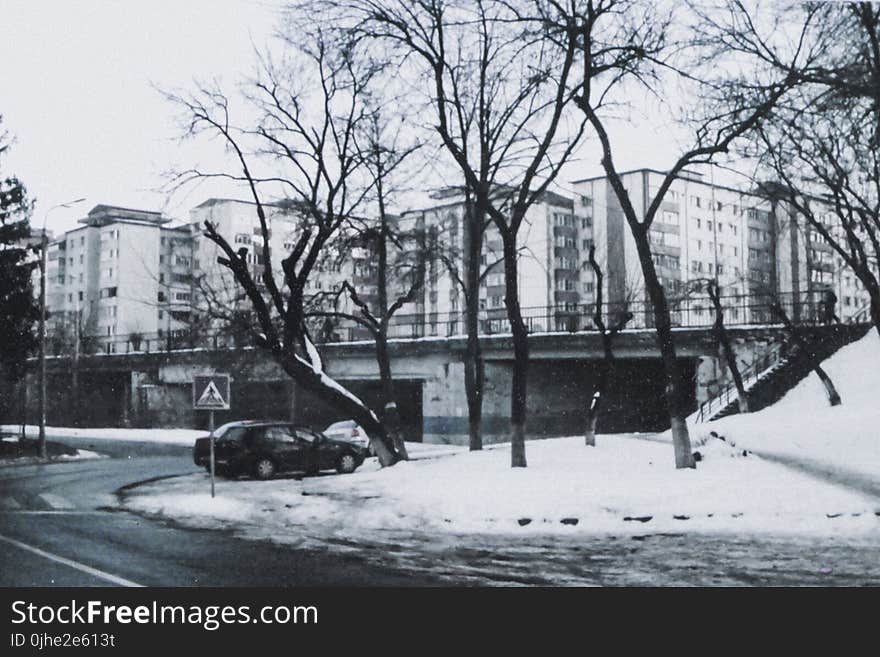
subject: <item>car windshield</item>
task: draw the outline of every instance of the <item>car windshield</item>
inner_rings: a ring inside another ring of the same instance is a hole
[[[215,439],[220,440],[225,440],[239,442],[246,431],[247,427],[234,422],[219,426],[214,432]]]
[[[222,437],[229,429],[239,424],[235,422],[231,422],[222,425],[214,430],[214,436],[218,438]]]
[[[339,430],[353,429],[357,424],[352,420],[345,420],[347,421],[342,421],[331,424],[325,431],[326,432],[341,431]]]

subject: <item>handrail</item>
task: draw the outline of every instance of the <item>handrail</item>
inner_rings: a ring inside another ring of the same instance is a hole
[[[750,384],[758,381],[766,371],[773,367],[781,360],[780,353],[782,349],[783,343],[777,342],[769,346],[756,361],[740,373],[744,387],[748,390]],[[738,395],[735,382],[731,382],[710,399],[701,403],[695,418],[695,422],[702,422],[709,421],[716,412],[725,408],[734,401],[738,401]]]
[[[731,382],[710,399],[701,403],[695,418],[696,423],[708,421],[719,411],[725,408],[735,400],[738,400],[738,393],[734,399],[736,391],[735,382]],[[769,369],[779,362],[782,343],[774,343],[762,356],[759,360],[754,363],[746,370],[741,373],[744,386],[752,379],[757,380],[765,370]],[[845,324],[852,326],[869,322],[870,302],[869,300],[846,319]],[[771,362],[770,357],[775,357]],[[762,366],[759,370],[758,365]]]

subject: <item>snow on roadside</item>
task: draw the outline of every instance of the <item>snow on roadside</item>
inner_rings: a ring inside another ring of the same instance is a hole
[[[208,431],[185,429],[140,429],[118,428],[86,428],[52,427],[46,426],[46,434],[47,438],[62,438],[66,437],[102,440],[113,440],[188,445],[191,446],[196,438],[208,435]],[[20,425],[1,425],[0,431],[11,433],[20,433]],[[26,430],[26,436],[30,438],[36,438],[38,434],[38,427],[34,425],[27,425]]]
[[[215,501],[206,496],[207,478],[201,474],[151,484],[132,491],[125,504],[135,511],[165,515],[199,527],[229,526],[248,536],[298,543],[308,534],[368,535],[387,530],[423,530],[457,533],[646,533],[686,531],[799,533],[835,535],[845,532],[880,532],[879,507],[867,497],[815,480],[755,457],[725,458],[710,456],[695,470],[674,470],[669,445],[615,436],[600,436],[597,448],[585,448],[580,437],[529,442],[527,469],[510,469],[508,448],[398,464],[390,469],[365,468],[352,475],[257,481],[221,481]]]
[[[46,426],[46,434],[48,438],[78,438],[100,440],[111,440],[158,443],[192,446],[196,438],[207,436],[209,432],[202,430],[180,429],[175,428],[165,429],[92,428],[50,427]],[[467,447],[452,445],[420,443],[407,441],[406,446],[410,457],[416,459],[446,456],[467,451]],[[8,433],[18,435],[20,431],[20,425],[0,425],[0,433]],[[38,426],[28,425],[26,429],[27,438],[36,438],[38,434]]]
[[[54,456],[44,459],[37,456],[30,456],[11,458],[0,458],[0,467],[10,465],[26,465],[44,463],[65,462],[85,460],[107,458],[105,455],[89,450],[78,449],[75,454],[65,454]]]
[[[880,401],[877,394],[880,389],[880,339],[873,327],[864,338],[843,348],[821,364],[841,394],[842,405],[832,408],[828,404],[824,389],[817,376],[812,373],[774,405],[755,413],[729,416],[710,423],[692,425],[691,434],[698,437],[713,431],[735,441],[738,445],[760,453],[809,459],[823,464],[880,479]]]

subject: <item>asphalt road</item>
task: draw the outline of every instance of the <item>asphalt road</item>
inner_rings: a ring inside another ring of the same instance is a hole
[[[155,444],[63,439],[65,443],[109,454],[111,458],[44,465],[19,465],[0,467],[0,586],[102,586],[125,585],[164,586],[387,586],[434,585],[438,581],[430,575],[409,573],[399,568],[369,564],[358,558],[331,551],[306,550],[241,539],[222,532],[207,532],[190,530],[111,509],[116,503],[115,490],[133,482],[194,471],[189,448]]]
[[[188,448],[148,444],[64,439],[66,443],[111,454],[109,459],[47,465],[0,467],[0,586],[257,586],[560,585],[714,586],[743,585],[880,585],[877,535],[849,537],[770,535],[645,534],[640,536],[597,535],[574,538],[434,535],[419,531],[390,531],[355,540],[327,539],[325,546],[305,548],[237,538],[225,532],[188,529],[116,510],[116,490],[132,482],[195,471]]]

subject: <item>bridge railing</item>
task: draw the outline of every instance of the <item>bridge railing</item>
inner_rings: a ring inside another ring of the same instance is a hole
[[[242,328],[214,327],[209,329],[182,328],[177,330],[126,334],[82,336],[80,354],[144,353],[199,348],[240,348],[257,344],[251,332]],[[727,326],[751,326],[775,323],[771,311],[772,301],[778,298],[794,321],[803,324],[820,323],[823,319],[823,307],[816,294],[780,294],[775,297],[756,295],[730,295],[721,297]],[[597,330],[593,321],[596,304],[569,304],[563,305],[521,308],[523,318],[529,333],[573,333]],[[440,313],[397,314],[390,323],[387,334],[390,339],[425,339],[462,336],[466,334],[466,317],[463,311]],[[703,328],[713,326],[714,310],[708,300],[691,296],[668,299],[672,326],[676,328]],[[373,337],[368,330],[354,322],[316,316],[310,323],[313,337],[319,343],[371,341]],[[652,304],[646,300],[630,302],[612,302],[603,304],[602,313],[607,325],[611,325],[626,312],[633,313],[626,329],[647,329],[655,326]],[[484,336],[510,334],[505,307],[481,309],[478,318],[479,333]],[[54,355],[70,355],[74,351],[72,343],[62,332],[49,333],[48,352]]]

